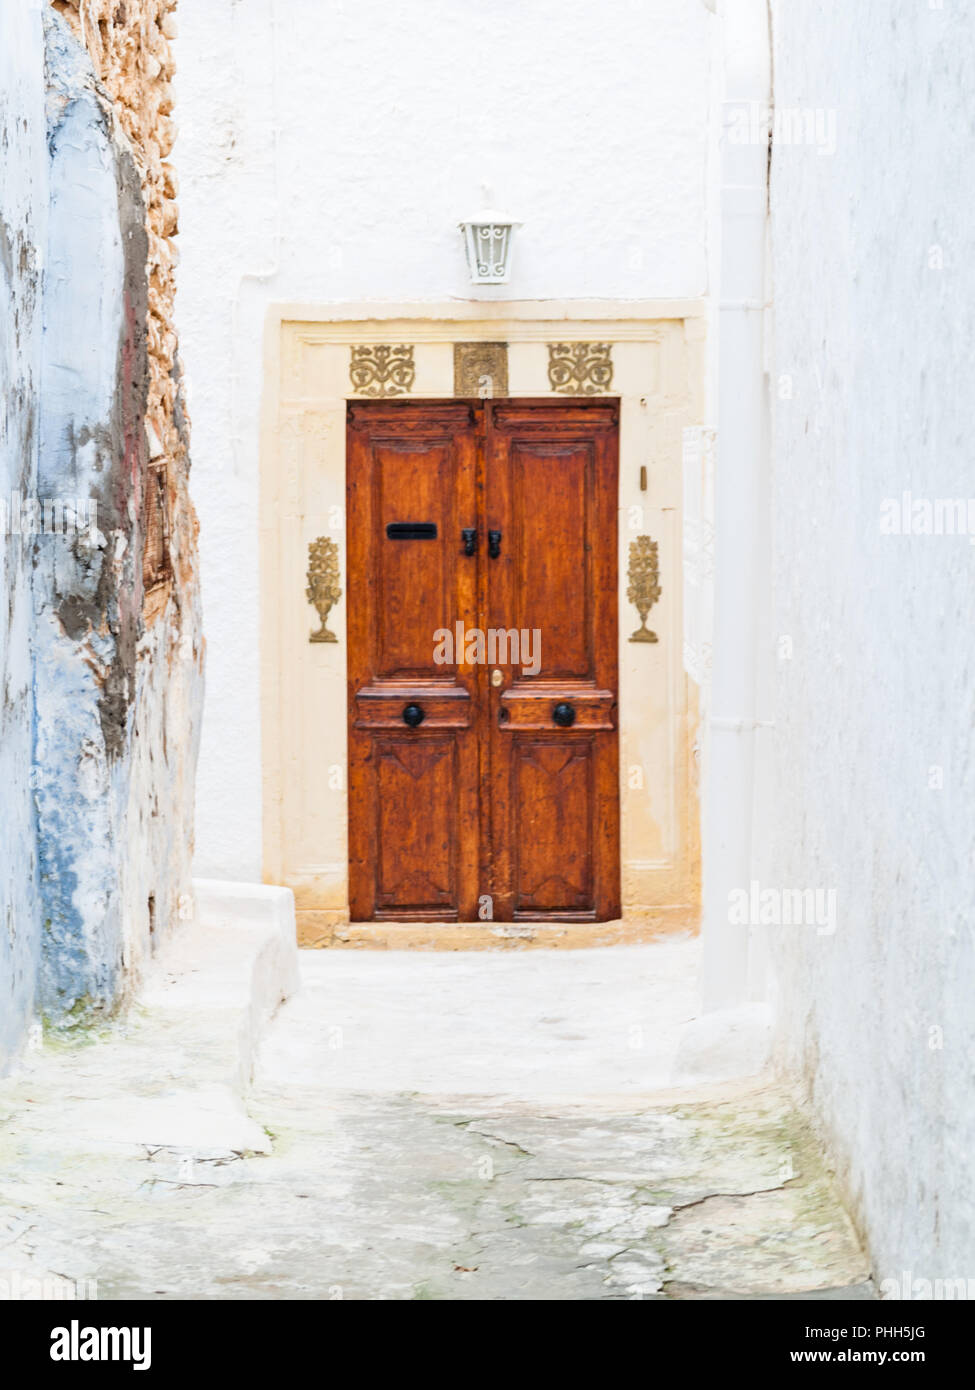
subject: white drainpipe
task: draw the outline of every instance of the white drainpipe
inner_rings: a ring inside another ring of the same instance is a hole
[[[703,809],[703,931],[702,1004],[707,1011],[745,1004],[749,997],[749,928],[729,924],[729,890],[750,887],[756,728],[758,724],[758,662],[762,607],[768,600],[764,559],[767,544],[766,411],[763,353],[768,148],[765,139],[754,140],[755,130],[763,131],[770,106],[771,70],[767,0],[724,0],[719,9],[724,37],[724,98],[720,144],[719,273],[717,331],[717,437],[714,482],[714,620],[711,685]]]

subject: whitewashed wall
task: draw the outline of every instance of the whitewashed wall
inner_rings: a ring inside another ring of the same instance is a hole
[[[818,0],[773,0],[775,103],[836,115],[836,153],[777,140],[772,167],[772,251],[774,308],[772,502],[777,601],[774,627],[793,649],[776,663],[775,795],[756,840],[767,847],[759,878],[772,886],[836,888],[837,928],[831,937],[807,927],[782,931],[774,956],[781,1042],[804,1077],[844,1184],[868,1238],[879,1279],[975,1277],[970,1167],[975,1145],[973,1059],[975,1052],[973,885],[975,881],[975,549],[967,536],[882,535],[881,506],[886,498],[974,497],[972,360],[975,296],[971,236],[975,157],[971,116],[975,34],[967,6],[923,0],[861,0],[838,13]]]
[[[0,998],[0,1074],[9,1064],[22,1043],[33,1006],[40,949],[40,922],[36,914],[37,860],[31,793],[32,723],[30,629],[30,542],[8,529],[12,494],[31,495],[36,489],[41,332],[41,259],[37,249],[44,243],[47,211],[47,163],[43,71],[43,33],[39,3],[0,8],[0,427],[0,684]]]
[[[176,113],[179,125],[181,287],[178,308],[194,438],[193,490],[199,512],[208,687],[197,801],[197,866],[203,875],[257,879],[261,873],[258,513],[258,444],[265,311],[270,303],[381,299],[405,301],[472,297],[456,222],[490,200],[522,220],[511,285],[479,292],[489,299],[690,297],[705,293],[710,13],[700,0],[534,0],[532,4],[441,0],[418,7],[368,0],[189,0],[180,9]]]

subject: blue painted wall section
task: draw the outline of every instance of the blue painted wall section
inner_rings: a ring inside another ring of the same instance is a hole
[[[202,687],[202,644],[195,574],[195,524],[190,503],[172,578],[147,601],[142,578],[149,475],[148,233],[140,167],[85,49],[59,14],[42,6],[3,6],[0,21],[0,312],[16,331],[0,343],[2,416],[0,586],[0,810],[0,1074],[14,1064],[37,1018],[54,1029],[105,1019],[125,1000],[160,939],[191,913],[192,798]],[[186,427],[177,378],[173,424],[185,453]]]
[[[141,592],[140,486],[147,464],[144,420],[148,373],[145,339],[147,242],[139,176],[131,155],[117,143],[110,106],[93,82],[87,55],[62,20],[48,19],[47,96],[50,198],[44,297],[44,350],[41,397],[40,497],[94,502],[97,525],[78,527],[75,535],[39,535],[35,575],[35,759],[43,938],[39,999],[44,1014],[51,1020],[110,1008],[118,992],[123,940],[117,854],[123,840]]]
[[[44,129],[43,38],[40,13],[20,4],[0,6],[0,1074],[8,1067],[24,1043],[33,1012],[40,951],[40,919],[37,909],[37,858],[31,782],[33,707],[31,692],[31,539],[19,534],[18,500],[36,491],[41,344],[41,247],[44,243],[47,202],[47,154]]]

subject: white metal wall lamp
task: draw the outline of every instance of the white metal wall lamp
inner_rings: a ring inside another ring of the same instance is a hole
[[[487,211],[477,217],[459,224],[464,236],[471,281],[475,284],[506,284],[509,280],[513,232],[523,224],[496,212]]]

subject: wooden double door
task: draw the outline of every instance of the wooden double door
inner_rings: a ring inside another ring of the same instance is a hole
[[[500,921],[601,921],[619,916],[619,842],[617,548],[618,405],[616,401],[496,400],[350,402],[348,409],[348,544],[350,904],[353,920]]]

